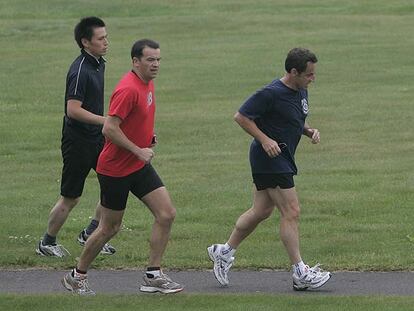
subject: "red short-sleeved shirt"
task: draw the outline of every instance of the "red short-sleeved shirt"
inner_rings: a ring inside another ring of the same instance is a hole
[[[116,116],[123,120],[119,126],[127,138],[140,148],[150,148],[154,130],[155,101],[153,80],[146,84],[133,72],[129,72],[121,79],[115,88],[110,99],[109,116]],[[108,139],[106,139],[104,148],[99,157],[96,171],[100,174],[115,177],[121,177],[126,176],[141,169],[146,164],[129,151],[114,144]]]

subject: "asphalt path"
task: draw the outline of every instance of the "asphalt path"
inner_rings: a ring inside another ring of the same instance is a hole
[[[220,286],[214,278],[212,271],[164,271],[175,281],[185,286],[184,292],[189,293],[227,294],[232,293],[255,293],[301,295],[331,295],[342,296],[365,295],[390,295],[409,296],[414,295],[414,272],[334,272],[332,277],[322,288],[313,291],[297,292],[292,290],[291,272],[281,271],[230,271],[230,285],[226,287]],[[68,271],[46,270],[34,270],[0,270],[0,293],[29,294],[68,293],[63,287],[60,282],[63,276]],[[135,270],[92,270],[88,272],[89,283],[92,289],[98,293],[107,294],[135,294],[146,295],[138,291],[142,278],[142,272]]]

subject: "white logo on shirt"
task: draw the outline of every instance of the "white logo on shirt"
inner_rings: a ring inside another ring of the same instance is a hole
[[[152,104],[153,100],[153,96],[151,91],[150,91],[147,96],[147,105],[150,106]]]
[[[301,101],[302,109],[304,114],[308,114],[309,110],[308,103],[306,98],[303,98]]]

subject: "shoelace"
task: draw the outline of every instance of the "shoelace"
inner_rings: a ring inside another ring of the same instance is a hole
[[[87,278],[83,278],[85,279],[79,279],[78,282],[78,288],[83,291],[85,292],[89,292],[92,290],[89,288],[89,284]]]
[[[307,274],[304,275],[304,280],[309,281],[316,279],[321,276],[321,275],[323,272],[321,268],[318,268],[321,266],[319,263],[312,267],[308,267],[310,266],[306,265],[308,271]]]
[[[224,257],[220,255],[216,257],[220,262],[220,267],[223,267],[224,265],[224,270],[226,274],[229,271],[232,266],[234,261],[234,257],[229,257],[231,258],[227,259]]]
[[[161,270],[160,277],[161,277],[165,279],[169,282],[172,283],[173,282],[170,277],[166,274],[164,274]]]
[[[318,263],[314,266],[312,267],[306,266],[308,267],[308,271],[309,271],[314,274],[317,274],[322,272],[322,269],[318,267],[322,266]]]

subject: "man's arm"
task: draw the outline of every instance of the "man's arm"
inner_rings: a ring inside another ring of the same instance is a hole
[[[255,122],[244,116],[238,112],[234,116],[234,120],[238,123],[240,127],[257,140],[261,143],[263,148],[267,154],[271,157],[275,157],[281,153],[281,150],[277,142],[273,140],[266,135],[256,126]]]
[[[311,128],[307,122],[305,122],[304,127],[303,134],[309,137],[310,138],[312,143],[315,144],[319,143],[320,141],[320,134],[319,130],[315,128]]]
[[[105,120],[105,117],[92,113],[83,108],[82,107],[82,102],[78,100],[70,99],[67,103],[67,115],[71,118],[84,123],[99,125],[103,125]]]
[[[137,146],[127,138],[120,128],[120,124],[122,123],[122,119],[116,116],[108,116],[105,121],[102,132],[106,138],[112,141],[116,145],[129,151],[134,154],[138,158],[148,164],[155,155],[154,151],[150,148],[140,148]]]

